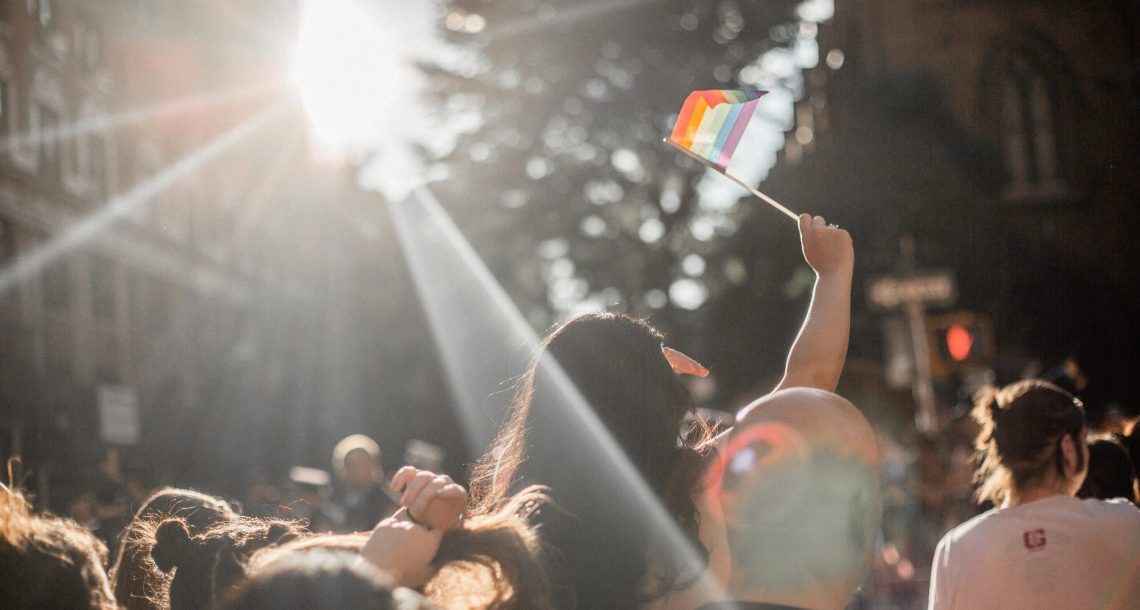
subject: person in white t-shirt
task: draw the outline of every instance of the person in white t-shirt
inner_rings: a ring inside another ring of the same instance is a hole
[[[929,609],[1034,608],[1136,608],[1140,603],[1140,510],[1124,500],[1101,501],[1074,497],[1087,473],[1088,454],[1083,404],[1069,393],[1044,381],[1022,381],[1000,389],[986,389],[978,396],[973,414],[982,427],[976,442],[981,458],[977,473],[979,501],[991,500],[997,507],[949,531],[937,546],[931,573]]]

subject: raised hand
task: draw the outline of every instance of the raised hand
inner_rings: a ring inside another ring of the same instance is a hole
[[[449,477],[409,466],[404,466],[394,475],[390,484],[393,491],[402,493],[400,503],[407,511],[413,521],[433,530],[444,530],[453,526],[457,523],[466,506],[467,496],[465,488],[457,484]]]
[[[434,572],[431,562],[438,550],[443,534],[443,530],[433,530],[404,519],[407,509],[400,509],[396,514],[380,522],[372,531],[360,553],[363,558],[391,576],[399,585],[409,587],[419,587],[429,580]]]
[[[852,240],[848,232],[836,226],[829,226],[822,216],[813,216],[802,213],[799,217],[799,226],[803,253],[806,261],[819,276],[839,271],[848,271],[853,267],[854,257]]]

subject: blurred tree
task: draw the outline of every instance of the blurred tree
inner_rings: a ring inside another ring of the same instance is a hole
[[[739,88],[738,73],[769,49],[792,41],[795,1],[739,2],[728,0],[680,0],[609,2],[554,0],[452,0],[443,4],[441,22],[445,38],[470,54],[424,68],[441,111],[447,120],[468,125],[453,147],[443,144],[427,153],[435,158],[436,192],[483,259],[533,324],[541,328],[581,303],[647,315],[674,334],[703,320],[697,308],[731,284],[722,269],[704,265],[704,257],[721,247],[716,231],[692,229],[702,215],[695,188],[704,170],[661,142],[684,98],[693,89]],[[729,218],[721,232],[730,233],[735,220]]]

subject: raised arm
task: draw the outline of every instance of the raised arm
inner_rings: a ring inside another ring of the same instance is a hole
[[[390,575],[397,585],[409,587],[420,587],[431,578],[435,570],[432,561],[437,553],[445,531],[458,523],[466,504],[466,490],[446,476],[406,466],[398,470],[391,483],[392,491],[403,492],[400,500],[401,508],[375,526],[361,551],[363,558]]]
[[[794,387],[808,387],[831,391],[836,389],[845,362],[850,330],[850,302],[854,257],[851,237],[846,231],[834,226],[828,226],[823,217],[804,214],[798,219],[804,258],[817,275],[809,309],[799,333],[788,354],[784,376],[773,391]]]

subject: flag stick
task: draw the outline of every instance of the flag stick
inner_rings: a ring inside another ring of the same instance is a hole
[[[670,139],[665,139],[664,141],[705,166],[714,170],[735,182],[757,197],[766,202],[790,218],[794,221],[798,222],[798,216],[793,212],[775,200],[738,178],[730,174],[725,170],[692,152],[686,148],[676,143]]]

